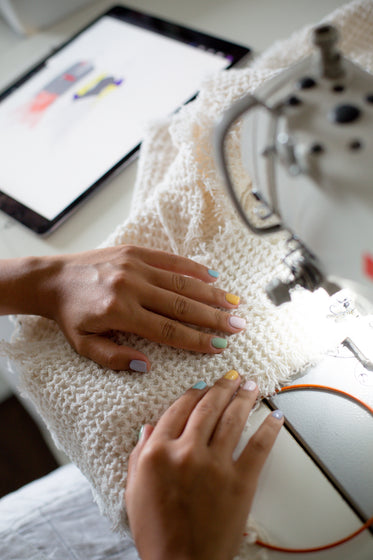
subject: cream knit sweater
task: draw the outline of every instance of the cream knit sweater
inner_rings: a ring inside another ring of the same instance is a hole
[[[233,211],[216,171],[211,144],[212,129],[216,117],[236,99],[255,88],[272,75],[310,52],[310,26],[282,42],[277,43],[245,69],[224,71],[205,82],[198,98],[170,119],[150,127],[141,149],[138,174],[130,217],[118,226],[103,246],[130,243],[171,251],[194,259],[220,272],[219,285],[243,298],[238,312],[248,321],[247,331],[230,337],[229,348],[220,355],[203,355],[162,346],[129,334],[119,334],[119,339],[148,355],[153,367],[149,374],[108,371],[80,356],[71,348],[55,323],[39,317],[18,317],[18,326],[12,344],[2,346],[21,372],[21,389],[35,404],[57,443],[90,481],[94,495],[103,513],[109,517],[115,529],[123,528],[125,520],[123,501],[128,457],[136,442],[141,424],[155,423],[166,407],[201,378],[210,384],[232,367],[257,382],[262,395],[272,393],[280,384],[318,360],[324,349],[337,343],[328,336],[331,330],[315,302],[326,303],[321,293],[299,295],[296,302],[276,308],[269,303],[263,289],[279,270],[280,262],[285,250],[283,233],[261,239],[247,231]],[[342,38],[340,47],[347,55],[367,69],[373,72],[373,0],[359,0],[343,7],[326,19],[340,27]],[[239,134],[230,138],[232,154],[238,151]],[[246,180],[237,160],[235,171],[239,180]]]

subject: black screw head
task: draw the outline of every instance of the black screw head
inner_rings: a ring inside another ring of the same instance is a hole
[[[363,147],[363,143],[358,139],[353,139],[349,144],[349,149],[353,151],[357,151],[361,149]]]
[[[320,25],[320,26],[316,28],[315,33],[319,35],[323,35],[331,33],[332,29],[333,29],[331,25],[326,24],[324,25]]]
[[[286,100],[286,104],[290,106],[298,106],[303,103],[302,102],[300,98],[296,96],[293,95],[287,98],[289,99]]]
[[[313,78],[308,76],[304,76],[298,81],[297,86],[300,89],[309,89],[314,87],[318,84],[317,83]]]
[[[319,143],[315,143],[311,146],[310,151],[311,153],[317,155],[318,155],[324,152],[325,150],[325,149],[323,145]]]
[[[332,87],[332,91],[334,91],[336,93],[340,93],[344,91],[345,90],[345,86],[341,84],[337,84]]]

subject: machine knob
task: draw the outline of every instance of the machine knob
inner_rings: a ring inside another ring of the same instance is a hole
[[[361,113],[360,109],[354,105],[348,104],[344,104],[338,105],[332,110],[330,117],[332,121],[339,124],[343,124],[350,123],[356,121],[359,117]]]
[[[331,25],[323,25],[315,28],[313,35],[313,43],[319,50],[319,63],[320,75],[325,78],[333,79],[341,77],[344,73],[342,58],[339,52],[335,47],[338,40],[338,32],[336,28]]]

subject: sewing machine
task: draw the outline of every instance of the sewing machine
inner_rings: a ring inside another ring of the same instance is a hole
[[[330,312],[342,318],[350,313],[359,314],[358,327],[323,361],[296,379],[297,391],[280,394],[268,399],[269,406],[283,409],[290,431],[362,520],[366,522],[373,514],[373,491],[372,476],[373,454],[373,355],[371,351],[373,338],[373,235],[373,76],[343,56],[337,49],[338,30],[330,25],[323,25],[314,29],[312,38],[315,49],[310,56],[267,81],[252,94],[245,96],[228,109],[217,124],[215,138],[216,160],[234,205],[245,223],[255,234],[262,235],[274,233],[284,229],[288,231],[288,251],[283,260],[288,272],[287,278],[275,278],[267,287],[267,295],[276,306],[291,301],[293,290],[299,286],[313,291],[322,286],[331,296]],[[230,129],[239,122],[241,126],[241,153],[242,163],[252,181],[251,185],[235,183],[226,143]],[[299,385],[314,385],[313,391],[301,391]],[[316,389],[315,385],[328,386],[329,390]],[[347,286],[350,292],[339,291]]]
[[[361,525],[361,521],[288,432],[283,429],[265,467],[253,509],[253,515],[269,532],[275,541],[296,546],[318,543],[342,536]],[[209,2],[190,0],[187,10],[184,3],[171,3],[165,0],[136,0],[128,3],[146,11],[152,11],[159,17],[174,19],[187,26],[196,26],[212,34],[217,34],[253,47],[262,52],[275,41],[289,36],[303,25],[319,20],[332,10],[345,4],[347,0],[317,0],[301,3],[297,0],[254,2],[235,0],[229,2]],[[130,207],[132,191],[137,169],[135,163],[119,175],[102,191],[49,238],[40,238],[0,215],[0,253],[2,258],[38,254],[54,254],[83,251],[96,246],[112,232],[114,224],[121,223]],[[78,28],[111,4],[108,0],[94,2],[77,16],[69,18],[57,26],[29,39],[16,39],[0,19],[0,43],[3,55],[0,67],[0,82],[3,87],[68,37]],[[291,555],[292,559],[316,558],[320,560],[371,560],[373,536],[366,532],[346,547],[315,555]],[[357,377],[365,383],[358,386],[370,396],[373,391],[373,376],[351,354],[345,347],[338,351],[338,357],[329,357],[337,363],[335,376],[354,382]],[[89,528],[81,529],[78,553],[85,555],[81,540],[87,540],[91,552],[99,539],[103,540],[101,527],[105,520],[96,512],[97,522],[92,524],[93,517],[89,517]],[[66,487],[72,488],[65,470],[56,471],[58,494],[66,494]],[[256,429],[268,413],[268,408],[264,405],[251,418],[252,430]],[[39,485],[33,487],[38,500],[47,500],[46,483],[42,478]],[[309,397],[315,396],[317,401],[317,426],[322,427],[322,414],[328,410],[312,392]],[[314,379],[322,378],[327,368],[325,364],[313,370]],[[29,495],[27,503],[23,502],[20,514],[23,518],[32,504]],[[66,559],[66,539],[60,543]],[[274,553],[274,559],[291,557]],[[288,408],[282,400],[280,406],[288,414]],[[75,523],[74,531],[78,531],[83,525]],[[52,532],[45,537],[53,544]],[[79,479],[77,486],[80,492],[83,483]],[[372,486],[370,477],[366,490]],[[70,527],[65,524],[65,536]],[[78,502],[80,512],[83,502]],[[284,400],[285,394],[277,397]],[[27,549],[27,558],[32,554]],[[338,307],[344,308],[344,301]],[[0,324],[0,334],[4,336]],[[50,527],[50,516],[47,520]]]
[[[245,97],[227,111],[215,130],[218,162],[235,206],[247,225],[257,234],[272,233],[284,227],[292,233],[291,279],[285,282],[276,281],[268,287],[268,294],[277,305],[290,300],[290,291],[296,284],[312,290],[322,286],[331,294],[339,290],[343,278],[373,300],[373,189],[372,185],[373,163],[371,155],[373,147],[373,77],[346,58],[336,49],[337,30],[328,24],[314,30],[313,40],[319,51],[267,82],[253,94]],[[252,192],[266,209],[260,216],[261,225],[255,225],[247,210],[245,199],[247,193],[234,185],[227,170],[224,142],[230,126],[245,112],[242,128],[242,161],[253,179]]]

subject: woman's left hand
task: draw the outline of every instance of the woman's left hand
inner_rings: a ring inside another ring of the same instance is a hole
[[[237,309],[239,297],[214,286],[217,274],[206,267],[188,258],[160,251],[129,245],[123,245],[71,255],[28,259],[29,274],[25,275],[22,284],[23,303],[18,300],[19,313],[30,312],[54,319],[59,325],[71,345],[81,354],[92,359],[101,365],[116,370],[149,371],[151,365],[148,356],[132,347],[115,343],[109,335],[113,331],[132,333],[155,342],[197,352],[215,354],[223,352],[228,344],[227,338],[202,330],[207,328],[219,333],[223,332],[231,334],[240,332],[245,327],[245,320],[228,312]]]

